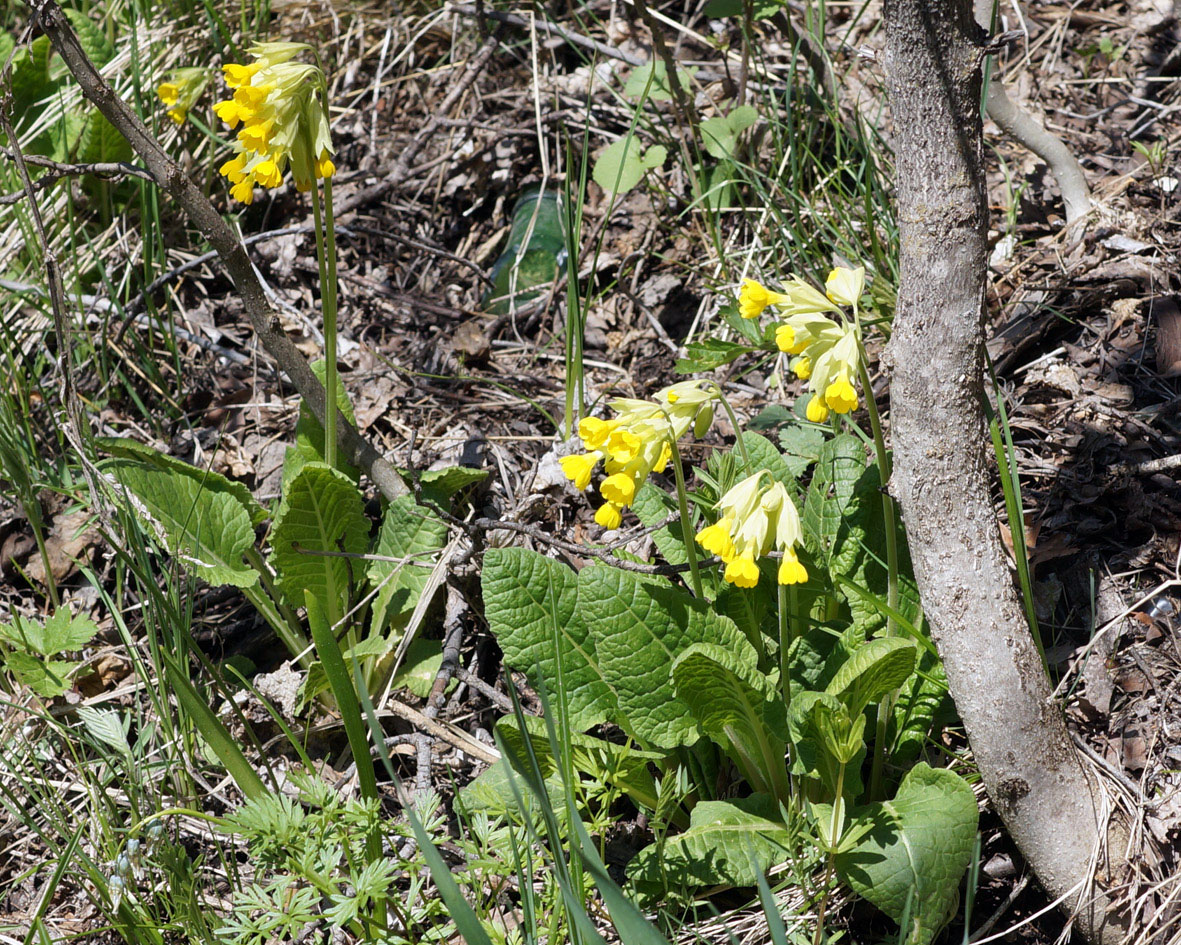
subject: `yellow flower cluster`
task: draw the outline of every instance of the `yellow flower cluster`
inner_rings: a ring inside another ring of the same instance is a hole
[[[813,394],[807,408],[807,418],[814,422],[824,422],[830,411],[840,414],[849,413],[860,405],[853,381],[860,369],[860,347],[855,322],[847,325],[841,317],[841,306],[853,306],[855,313],[864,289],[864,268],[852,269],[838,267],[828,275],[825,294],[794,276],[782,293],[772,292],[750,278],[744,281],[739,293],[739,312],[745,318],[757,318],[767,307],[774,306],[786,318],[776,327],[775,338],[778,349],[794,356],[789,366],[801,380],[807,381]],[[825,313],[833,313],[839,318],[835,321]]]
[[[210,80],[209,70],[201,67],[186,67],[172,70],[165,81],[157,87],[157,95],[168,108],[167,115],[178,125],[183,124],[188,114],[207,86]]]
[[[740,482],[723,495],[717,504],[719,520],[697,533],[696,540],[705,550],[720,557],[726,565],[724,575],[726,581],[739,587],[750,588],[757,585],[760,573],[756,561],[774,548],[783,554],[777,577],[779,584],[789,585],[805,582],[808,578],[806,569],[799,561],[795,548],[802,540],[800,519],[794,503],[782,484],[777,481],[766,482],[770,477],[766,471],[761,471]]]
[[[589,417],[580,422],[578,430],[585,452],[564,457],[559,461],[564,473],[579,490],[586,490],[600,461],[608,474],[598,488],[606,502],[596,512],[595,521],[607,529],[618,528],[622,518],[622,511],[633,503],[636,494],[650,474],[663,472],[672,454],[672,444],[692,428],[695,436],[701,437],[712,423],[717,386],[702,387],[701,381],[684,381],[661,390],[652,401],[618,398],[608,404],[617,414],[613,419],[605,420]]]
[[[231,196],[245,204],[252,203],[255,183],[266,188],[279,187],[289,164],[297,190],[309,191],[316,179],[331,178],[335,170],[325,97],[326,89],[323,73],[317,66],[292,61],[310,46],[301,43],[277,42],[257,44],[248,50],[255,61],[248,64],[228,64],[222,67],[226,83],[233,91],[232,98],[215,104],[214,111],[231,129],[243,125],[237,134],[236,156],[222,165],[219,172],[232,183]]]

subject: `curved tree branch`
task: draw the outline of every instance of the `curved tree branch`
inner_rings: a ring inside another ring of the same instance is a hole
[[[1004,132],[1045,161],[1058,184],[1063,197],[1068,225],[1072,225],[1090,211],[1092,205],[1090,188],[1080,164],[1071,151],[1060,138],[1050,132],[1010,99],[999,73],[990,75],[985,102],[988,117]],[[990,28],[995,0],[976,0],[975,9],[976,21],[986,30]]]
[[[125,138],[142,160],[152,179],[182,207],[187,215],[219,255],[242,300],[256,336],[287,375],[321,425],[325,419],[325,389],[304,357],[279,326],[242,244],[211,203],[164,150],[146,126],[97,71],[81,47],[76,36],[55,0],[30,0],[39,23],[86,96]],[[395,468],[337,411],[337,443],[343,455],[366,472],[381,492],[391,500],[408,490]]]
[[[990,796],[1015,841],[1052,897],[1064,896],[1085,936],[1093,942],[1118,942],[1124,930],[1118,917],[1107,914],[1112,898],[1105,888],[1114,868],[1102,860],[1095,874],[1090,869],[1110,841],[1102,790],[1079,762],[1035,648],[1001,543],[991,495],[983,409],[983,350],[987,212],[979,103],[983,36],[973,17],[971,0],[886,0],[886,78],[895,122],[901,282],[888,358],[892,365],[891,410],[896,466],[891,484],[909,531],[916,578],[949,683]],[[1108,853],[1116,869],[1124,861],[1126,838],[1113,835]]]

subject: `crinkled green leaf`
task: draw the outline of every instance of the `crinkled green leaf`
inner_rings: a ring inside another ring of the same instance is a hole
[[[563,564],[532,551],[516,548],[493,548],[485,552],[482,577],[485,611],[490,628],[502,650],[505,666],[531,674],[538,666],[551,697],[556,691],[560,658],[572,730],[582,730],[605,719],[612,697],[599,669],[593,641],[584,622],[573,620],[578,598],[578,581],[574,571]]]
[[[805,788],[810,798],[831,801],[835,796],[838,783],[842,785],[843,795],[848,801],[861,793],[862,785],[859,772],[865,752],[864,743],[848,763],[842,780],[839,769],[840,765],[829,746],[835,735],[842,734],[850,721],[864,727],[865,715],[859,715],[851,721],[848,711],[838,698],[827,693],[811,691],[804,691],[793,695],[789,713],[790,740],[795,749],[792,759],[791,771],[805,780]]]
[[[849,434],[841,434],[824,443],[820,450],[801,516],[806,545],[826,566],[832,556],[838,533],[850,508],[854,487],[866,468],[865,450],[860,440]]]
[[[700,129],[705,150],[714,157],[720,160],[732,158],[736,151],[739,136],[758,120],[757,110],[752,105],[739,105],[727,115],[707,118],[700,122]]]
[[[779,436],[780,445],[786,462],[794,475],[800,475],[811,465],[819,460],[826,439],[824,431],[814,426],[807,426],[797,423],[789,423],[781,429]]]
[[[309,463],[301,468],[284,492],[271,534],[271,563],[277,573],[280,588],[294,607],[304,606],[306,593],[313,594],[329,623],[334,623],[344,615],[352,574],[361,572],[364,562],[358,558],[342,557],[340,552],[361,556],[368,548],[369,523],[364,514],[363,500],[354,483],[343,474],[321,463]]]
[[[787,730],[786,709],[774,676],[759,671],[755,649],[746,643],[736,649],[709,643],[693,644],[677,657],[672,666],[674,690],[679,698],[686,703],[705,734],[721,747],[734,760],[758,789],[771,790],[784,781]]]
[[[295,442],[287,448],[284,458],[282,477],[282,491],[286,492],[288,484],[304,464],[312,462],[324,462],[325,431],[323,427],[313,414],[302,398],[295,431]],[[336,400],[338,408],[349,421],[355,425],[355,414],[342,378],[338,371],[336,389]],[[337,467],[354,482],[359,481],[359,470],[337,455]],[[326,385],[326,363],[321,359],[312,363],[311,368],[322,385]]]
[[[137,500],[130,503],[132,509],[168,551],[201,578],[213,585],[229,584],[245,588],[257,584],[258,573],[243,563],[243,556],[256,540],[249,511],[232,491],[206,487],[207,480],[198,469],[193,473],[166,465],[131,459],[116,458],[102,462],[100,469],[111,475]]]
[[[674,692],[669,669],[676,657],[693,643],[708,642],[739,651],[750,646],[732,621],[714,612],[707,604],[670,585],[655,583],[629,571],[597,565],[582,569],[578,576],[578,604],[576,621],[594,644],[602,677],[614,693],[621,724],[645,745],[663,748],[694,744],[699,738],[696,725],[687,705]]]
[[[754,885],[758,873],[787,860],[792,854],[792,834],[782,820],[777,801],[765,794],[755,794],[731,801],[703,801],[693,808],[689,830],[641,850],[628,867],[628,875],[637,882],[659,888],[726,884],[740,887]]]
[[[755,588],[739,588],[726,583],[718,594],[714,604],[717,611],[732,620],[750,643],[760,652],[778,648],[778,630],[776,612],[776,593],[772,582],[760,580]]]
[[[594,181],[609,192],[617,194],[624,193],[636,186],[647,171],[661,166],[667,158],[667,152],[663,145],[654,145],[641,153],[642,147],[635,135],[626,135],[609,145],[597,158],[592,169],[592,174]]]
[[[894,702],[890,735],[893,746],[889,756],[894,764],[907,765],[916,758],[936,729],[944,722],[950,722],[954,715],[954,707],[950,699],[945,671],[937,655],[927,650],[920,650],[917,668],[903,686]]]
[[[182,474],[197,481],[204,490],[226,493],[238,501],[246,511],[254,525],[261,524],[268,516],[266,509],[256,501],[248,487],[243,483],[232,480],[214,471],[199,467],[159,451],[129,438],[102,437],[95,440],[98,448],[116,457],[140,461],[170,472]]]
[[[83,50],[96,66],[104,65],[115,56],[115,48],[106,35],[87,15],[77,10],[65,8],[63,12],[73,28]]]
[[[649,482],[645,482],[639,490],[631,507],[643,525],[650,528],[666,521],[677,513],[676,502],[668,493]],[[675,521],[651,533],[653,541],[667,563],[675,565],[684,564],[688,560],[679,521]]]
[[[711,370],[732,362],[750,350],[749,346],[714,338],[706,338],[689,342],[685,347],[685,356],[675,362],[675,372],[682,374],[698,373]]]
[[[92,110],[87,113],[86,124],[80,139],[78,155],[80,160],[89,163],[111,163],[129,161],[133,155],[132,148],[124,136],[97,110]]]
[[[771,441],[757,433],[747,431],[742,434],[742,441],[746,448],[746,452],[755,470],[765,469],[771,474],[772,478],[789,487],[789,492],[794,486],[795,478],[780,452]],[[742,451],[736,448],[733,453],[741,465]],[[741,474],[746,474],[744,469]]]
[[[863,592],[858,593],[845,588],[842,592],[850,607],[854,623],[865,635],[870,635],[887,622],[884,604],[888,578],[885,521],[879,471],[876,464],[868,466],[856,480],[831,546],[832,553],[829,563],[831,575],[848,579]],[[919,611],[919,595],[913,578],[907,544],[900,516],[896,510],[896,541],[899,553],[898,612],[908,620],[913,620]]]
[[[436,679],[443,660],[442,641],[418,637],[408,646],[402,665],[394,677],[391,684],[393,688],[404,688],[419,698],[424,699],[428,697]],[[456,680],[452,680],[450,685],[454,685]]]
[[[48,64],[51,47],[48,35],[41,35],[32,41],[27,48],[18,50],[14,59],[11,75],[11,89],[13,97],[13,114],[19,118],[31,112],[40,101],[49,95],[53,87],[49,75]]]
[[[374,554],[397,561],[373,560],[368,563],[367,578],[378,590],[372,606],[374,632],[380,632],[388,619],[413,610],[428,582],[437,553],[447,544],[447,525],[432,511],[416,504],[414,497],[407,494],[397,498],[386,507]]]
[[[451,497],[463,489],[487,479],[489,474],[487,470],[461,466],[455,466],[442,469],[424,471],[417,477],[425,500],[434,502],[444,507]]]
[[[855,812],[857,817],[874,825],[852,850],[839,854],[836,859],[837,872],[848,885],[896,921],[901,923],[909,906],[910,928],[902,930],[909,945],[925,945],[932,942],[954,913],[958,900],[960,883],[971,859],[978,820],[977,804],[970,786],[954,772],[918,763],[904,778],[893,801],[868,805]]]
[[[870,639],[857,648],[841,666],[825,690],[843,700],[852,715],[860,714],[868,704],[879,701],[887,694],[899,688],[914,670],[917,652],[913,642],[897,637]]]

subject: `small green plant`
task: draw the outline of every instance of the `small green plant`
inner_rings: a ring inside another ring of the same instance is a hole
[[[1132,141],[1132,148],[1143,157],[1149,166],[1154,180],[1164,175],[1168,147],[1166,139],[1159,139],[1151,144],[1146,144],[1140,141]]]
[[[84,649],[98,632],[98,628],[89,617],[73,615],[68,607],[59,607],[50,617],[43,621],[14,616],[10,623],[0,623],[0,639],[5,645],[5,651],[0,657],[5,669],[39,696],[48,699],[62,695],[72,685],[72,677],[83,662],[57,658],[64,654]]]
[[[861,403],[857,388],[868,378],[860,321],[863,272],[837,268],[822,292],[795,278],[779,293],[749,280],[742,288],[735,324],[750,344],[703,343],[690,357],[782,352],[812,393],[797,408],[812,424],[791,416],[780,436],[788,454],[755,432],[742,432],[732,453],[714,455],[689,494],[677,442],[691,431],[702,436],[723,397],[713,382],[683,381],[659,392],[652,401],[616,400],[611,419],[584,418],[579,430],[586,452],[565,457],[561,466],[577,488],[589,487],[600,464],[605,467],[596,522],[610,530],[631,510],[649,527],[667,565],[689,570],[689,590],[648,569],[595,564],[578,571],[523,549],[492,549],[485,555],[483,585],[487,616],[508,664],[545,680],[562,724],[556,744],[543,725],[506,717],[497,727],[510,766],[523,773],[530,757],[542,775],[581,783],[580,818],[593,817],[593,783],[625,796],[652,818],[658,840],[635,858],[627,870],[638,891],[655,902],[679,886],[754,886],[760,873],[788,860],[824,863],[820,912],[836,875],[901,923],[909,942],[929,943],[949,919],[958,893],[945,880],[966,870],[977,826],[973,793],[957,774],[920,763],[890,788],[884,764],[910,765],[935,722],[945,688],[932,644],[923,632],[902,532],[880,487],[890,471],[878,420],[868,402],[872,433],[863,439],[840,429]],[[628,736],[621,744],[583,733],[606,721]],[[665,496],[650,479],[670,467],[677,495]],[[772,307],[786,316],[762,330],[756,319]],[[720,573],[697,560],[696,545],[718,557]],[[692,508],[707,518],[695,537]],[[867,464],[864,440],[874,446],[875,461]],[[671,511],[682,521],[677,529],[666,524]]]

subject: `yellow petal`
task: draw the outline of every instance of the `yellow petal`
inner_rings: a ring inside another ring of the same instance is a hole
[[[696,536],[696,542],[702,546],[705,550],[728,561],[734,556],[734,548],[730,533],[732,521],[729,517],[723,517],[713,524],[701,530]]]
[[[856,390],[850,382],[847,376],[842,374],[826,389],[824,398],[828,407],[838,414],[846,414],[858,407],[858,398]]]
[[[577,489],[584,490],[589,486],[593,472],[599,460],[599,455],[594,453],[586,453],[562,457],[559,461],[564,474],[571,480]]]
[[[178,99],[179,93],[179,89],[176,83],[170,82],[164,82],[158,86],[157,91],[158,96],[163,103],[167,105],[175,105]]]
[[[235,199],[243,203],[248,205],[253,202],[253,181],[248,177],[246,177],[230,189],[231,196]]]
[[[622,507],[630,506],[635,496],[636,486],[632,478],[624,473],[616,473],[606,478],[600,487],[600,492],[605,499]]]
[[[809,401],[806,411],[806,415],[808,420],[814,423],[823,423],[827,418],[829,413],[829,409],[819,395],[813,395]]]
[[[727,566],[723,575],[726,581],[739,587],[752,588],[757,585],[760,571],[749,554],[734,558]]]
[[[622,519],[621,510],[613,504],[609,502],[603,505],[597,510],[594,518],[596,523],[609,530],[618,528]]]
[[[799,561],[794,551],[790,549],[784,552],[783,559],[778,570],[778,583],[785,585],[804,583],[809,579],[806,569]]]

